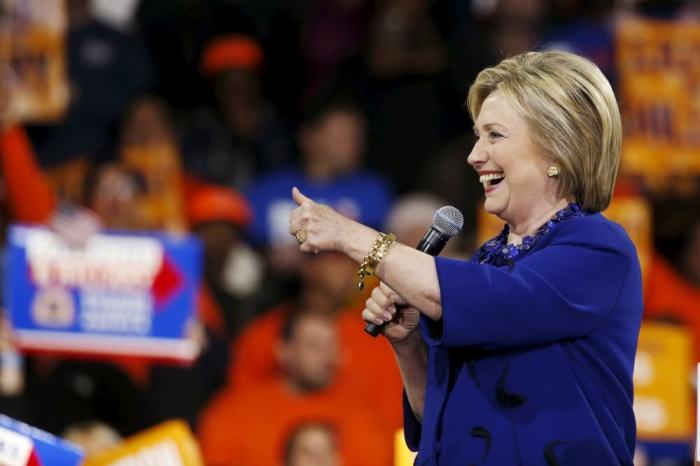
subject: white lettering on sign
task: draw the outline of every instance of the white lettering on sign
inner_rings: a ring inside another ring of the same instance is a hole
[[[297,206],[292,200],[279,200],[270,203],[267,213],[267,217],[269,228],[269,240],[272,245],[286,245],[295,244],[294,237],[289,234],[289,216]]]
[[[91,332],[109,332],[145,335],[150,333],[152,321],[153,298],[148,291],[120,292],[114,292],[99,290],[82,290],[80,294],[81,308],[82,312],[80,313],[81,327],[85,330]]]
[[[637,423],[639,429],[649,432],[657,432],[662,430],[668,425],[668,411],[663,399],[651,397],[635,395],[634,403],[633,407]]]
[[[0,465],[7,466],[26,466],[32,449],[32,443],[29,438],[5,428],[0,427]]]
[[[55,286],[110,289],[149,289],[162,265],[163,255],[163,248],[157,240],[152,238],[112,236],[110,235],[96,235],[90,239],[84,248],[72,248],[65,244],[52,233],[45,230],[29,230],[26,237],[27,260],[30,266],[33,280],[40,287]]]
[[[135,453],[119,460],[109,463],[108,466],[185,466],[183,461],[180,455],[176,444],[172,441],[168,440],[142,449]]]

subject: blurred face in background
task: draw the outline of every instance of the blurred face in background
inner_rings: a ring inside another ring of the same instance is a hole
[[[285,374],[289,388],[298,393],[305,393],[318,391],[330,385],[337,369],[339,357],[338,337],[333,320],[321,315],[309,313],[298,318],[287,341],[282,342],[279,349],[279,356],[280,364]]]
[[[254,140],[260,135],[263,117],[264,104],[259,76],[252,71],[243,69],[232,69],[223,72],[218,76],[215,85],[215,97],[217,105],[222,113],[225,122],[230,131],[236,136],[245,140]]]
[[[415,15],[420,13],[426,10],[428,6],[428,0],[386,0],[383,2],[383,7],[386,9],[390,9],[395,11],[399,11],[403,15]]]
[[[492,20],[493,24],[491,28],[494,42],[492,48],[501,56],[511,56],[534,49],[541,41],[542,29],[542,23],[547,13],[547,4],[542,0],[501,0],[497,2]]]
[[[365,124],[361,115],[353,111],[339,109],[330,112],[325,115],[316,123],[305,130],[302,136],[302,145],[307,167],[311,174],[316,174],[320,177],[334,177],[352,172],[359,167],[365,148]]]
[[[229,222],[219,221],[211,221],[196,227],[196,234],[201,238],[204,248],[204,266],[205,278],[210,285],[221,285],[222,275],[229,253],[234,246],[238,244],[239,236],[237,228]]]
[[[512,18],[533,23],[540,21],[547,14],[547,3],[543,0],[498,0],[495,13],[501,17]]]
[[[317,424],[312,424],[298,429],[293,435],[287,450],[287,459],[284,466],[339,466],[340,462],[337,450],[337,443],[334,432],[329,428],[323,425]]]
[[[123,229],[139,229],[145,226],[139,214],[137,199],[139,191],[135,178],[117,164],[109,164],[100,168],[97,174],[90,201],[90,207],[98,216],[106,228]]]
[[[354,277],[357,265],[345,255],[334,253],[323,253],[306,257],[306,262],[300,269],[305,298],[304,305],[309,309],[320,312],[333,313],[342,309],[352,299],[356,291],[356,285]]]
[[[130,108],[125,117],[122,127],[120,143],[123,146],[139,145],[138,146],[173,143],[175,138],[173,126],[166,105],[155,97],[145,97],[135,102]]]

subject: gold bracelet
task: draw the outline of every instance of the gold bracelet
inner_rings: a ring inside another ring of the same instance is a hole
[[[380,232],[377,238],[370,249],[366,257],[362,261],[357,275],[359,276],[358,289],[363,290],[364,288],[364,278],[367,276],[373,275],[375,270],[386,254],[389,248],[396,238],[394,234],[386,234]]]

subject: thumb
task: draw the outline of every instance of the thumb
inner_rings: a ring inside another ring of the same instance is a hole
[[[301,192],[297,187],[293,187],[292,192],[292,197],[295,202],[299,205],[301,205],[305,203],[306,202],[312,202],[310,198],[307,197],[303,194]]]

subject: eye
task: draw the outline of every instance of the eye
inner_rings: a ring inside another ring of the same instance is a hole
[[[504,136],[501,134],[496,131],[489,131],[489,138],[492,139],[498,139]]]

